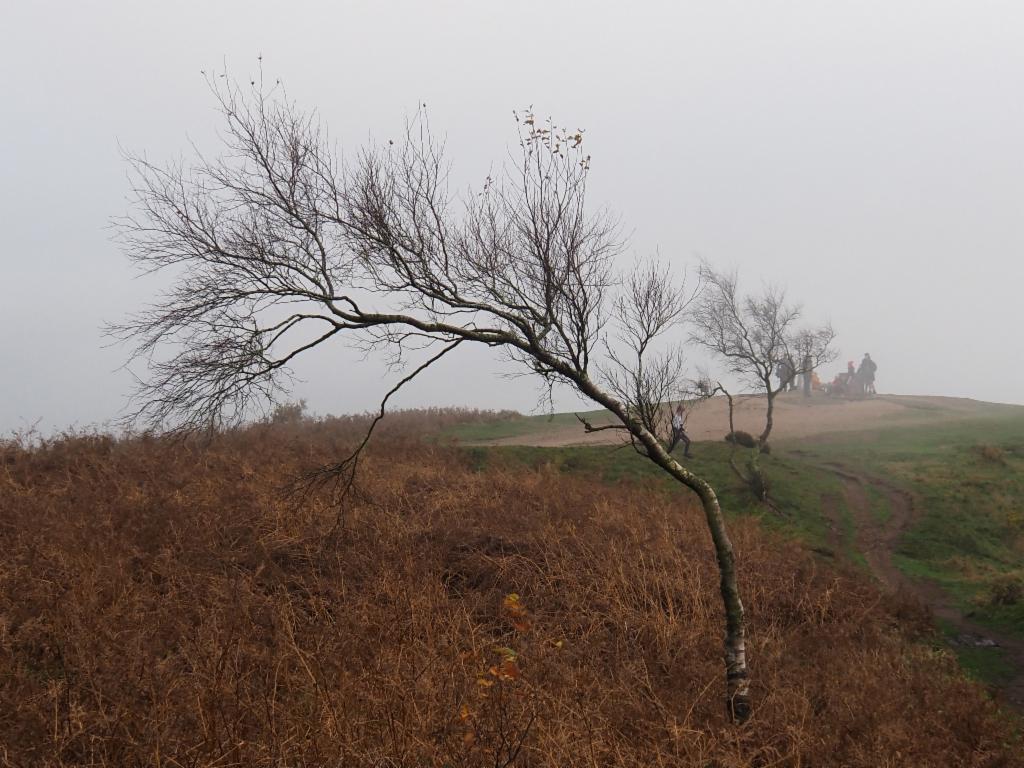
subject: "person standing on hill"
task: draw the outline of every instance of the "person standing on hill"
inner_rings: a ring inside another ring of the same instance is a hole
[[[685,431],[686,411],[682,403],[679,403],[676,408],[672,416],[671,424],[672,430],[672,438],[668,450],[670,454],[681,440],[684,444],[684,456],[688,458],[693,458],[690,451],[691,441]]]
[[[863,383],[858,376],[854,361],[848,361],[847,374],[847,396],[855,396],[863,393]]]
[[[863,385],[865,393],[874,395],[876,394],[875,383],[875,373],[877,369],[877,365],[871,358],[869,353],[865,353],[863,358],[857,371],[857,375]]]
[[[786,373],[783,361],[779,360],[776,364],[775,369],[775,374],[779,381],[779,390],[785,390]]]
[[[811,397],[813,368],[813,361],[810,355],[805,355],[803,362],[803,371],[802,375],[803,391],[804,397]]]
[[[791,359],[787,357],[777,362],[775,374],[780,380],[779,391],[783,392],[795,389],[795,368]]]

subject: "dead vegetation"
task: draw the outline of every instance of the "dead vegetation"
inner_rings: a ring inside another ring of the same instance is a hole
[[[1007,573],[994,578],[989,585],[987,592],[988,601],[993,605],[1002,606],[1011,606],[1019,604],[1024,598],[1024,580],[1019,573]]]
[[[0,765],[347,766],[950,766],[1021,766],[1009,723],[979,689],[961,677],[950,655],[911,638],[924,627],[919,614],[886,602],[872,586],[829,571],[811,556],[741,519],[733,524],[756,664],[754,717],[740,728],[729,724],[719,696],[722,608],[713,588],[718,574],[698,504],[636,488],[609,488],[552,472],[473,471],[458,452],[398,437],[448,417],[408,415],[391,420],[362,467],[359,489],[341,520],[321,496],[289,504],[277,492],[285,480],[334,456],[364,425],[356,419],[256,427],[219,436],[210,443],[79,435],[28,447],[8,442],[0,455]]]
[[[982,444],[975,447],[976,453],[984,460],[995,464],[1006,465],[1006,454],[1002,447],[986,444]]]

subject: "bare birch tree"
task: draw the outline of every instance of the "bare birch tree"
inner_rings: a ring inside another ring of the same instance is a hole
[[[679,319],[687,301],[682,289],[658,265],[644,264],[623,282],[616,278],[614,259],[623,250],[616,221],[606,210],[592,211],[585,205],[590,158],[583,150],[583,134],[540,121],[529,111],[517,115],[519,145],[508,168],[476,192],[457,197],[449,189],[443,147],[433,138],[422,115],[410,123],[402,140],[364,149],[344,163],[317,120],[278,94],[212,81],[211,86],[224,117],[223,152],[217,159],[197,158],[194,165],[161,166],[133,157],[135,206],[118,224],[128,255],[146,270],[171,270],[173,287],[156,303],[116,328],[150,369],[137,394],[137,418],[165,428],[190,429],[240,420],[287,391],[289,364],[314,347],[339,340],[384,353],[408,372],[382,399],[379,421],[392,394],[446,355],[469,342],[495,347],[550,385],[567,385],[607,410],[639,451],[700,498],[717,557],[726,622],[724,648],[729,712],[740,722],[750,715],[744,615],[737,584],[735,559],[717,497],[709,483],[674,460],[664,447],[657,408],[682,364],[677,350],[655,355],[653,342]],[[351,477],[362,446],[318,475],[322,478]]]
[[[828,323],[815,328],[805,328],[798,325],[802,317],[802,306],[787,302],[784,290],[768,286],[758,295],[740,295],[737,274],[718,271],[705,262],[700,270],[704,288],[690,319],[693,329],[691,340],[712,352],[730,373],[737,377],[741,385],[766,395],[765,425],[758,438],[759,447],[766,445],[772,430],[775,400],[783,385],[781,381],[776,387],[772,381],[779,363],[787,363],[792,376],[809,375],[822,365],[835,359],[836,353],[832,346],[836,334]]]

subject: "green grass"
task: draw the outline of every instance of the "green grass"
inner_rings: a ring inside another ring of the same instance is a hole
[[[875,486],[870,485],[865,488],[870,504],[870,512],[877,522],[881,524],[888,522],[891,516],[891,510],[889,502],[885,494]]]
[[[959,645],[951,642],[951,647],[956,655],[960,665],[969,676],[981,682],[991,685],[997,685],[1004,681],[1013,674],[1013,667],[1006,661],[1003,651],[997,647],[975,647]]]
[[[541,437],[546,433],[568,426],[579,427],[582,436],[582,427],[574,413],[558,413],[534,416],[526,416],[493,421],[459,424],[441,433],[440,439],[454,439],[464,444],[479,443],[526,435]],[[608,423],[610,415],[606,410],[580,412],[580,415],[596,425]]]
[[[877,430],[779,445],[806,460],[835,462],[891,481],[914,494],[919,517],[899,542],[896,562],[907,575],[936,581],[972,616],[982,623],[1024,636],[1024,600],[1014,605],[994,605],[991,592],[1000,580],[1024,579],[1024,416],[1019,409],[997,411],[997,417],[901,429]],[[884,499],[872,496],[872,511],[883,516]]]
[[[997,685],[1004,681],[1013,674],[1014,670],[1011,664],[1006,660],[1004,651],[998,647],[979,647],[963,645],[956,641],[957,632],[950,623],[940,620],[938,624],[941,632],[947,639],[947,643],[956,655],[961,668],[971,677],[981,682],[992,685]]]

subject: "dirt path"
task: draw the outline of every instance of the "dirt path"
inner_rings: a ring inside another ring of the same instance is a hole
[[[896,567],[892,557],[900,538],[915,518],[914,500],[911,495],[882,480],[857,474],[840,465],[828,464],[825,468],[839,476],[843,483],[843,495],[854,522],[856,549],[863,554],[872,572],[888,591],[909,595],[926,605],[935,617],[954,627],[953,643],[973,647],[998,647],[1014,673],[999,687],[1002,699],[1017,709],[1024,710],[1024,641],[984,627],[968,618],[939,586],[931,582],[912,580]],[[872,509],[868,488],[875,488],[887,500],[889,516],[883,521]],[[831,509],[833,535],[840,540],[841,521],[837,518],[836,506],[826,501],[826,509]],[[842,556],[843,546],[834,546],[837,556]]]
[[[827,397],[819,393],[806,399],[799,392],[778,395],[775,404],[773,439],[780,440],[891,427],[896,424],[907,425],[947,422],[984,415],[993,409],[1013,406],[997,406],[959,398],[884,395],[860,400],[847,400]],[[478,442],[487,445],[527,445],[545,447],[597,444],[614,444],[622,441],[622,434],[614,430],[586,433],[575,419],[549,424],[539,418],[528,433]],[[693,407],[687,421],[687,432],[693,441],[721,440],[728,430],[728,406],[724,397],[713,397]],[[734,418],[736,429],[758,434],[764,426],[766,403],[764,396],[737,396]],[[596,414],[591,417],[594,425],[609,423],[610,414]]]

